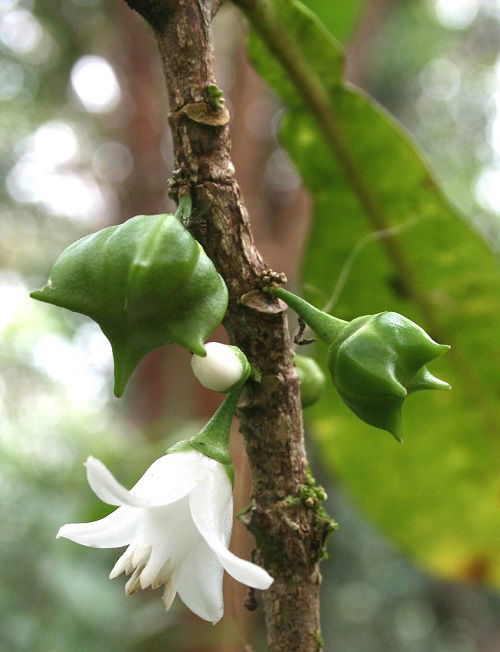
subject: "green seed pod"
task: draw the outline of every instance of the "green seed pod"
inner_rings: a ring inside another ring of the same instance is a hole
[[[227,309],[228,293],[223,280],[199,244],[173,215],[137,216],[120,225],[109,227],[81,239],[69,246],[56,261],[45,286],[31,294],[33,298],[87,315],[95,320],[111,343],[115,367],[115,395],[121,396],[131,374],[144,355],[168,342],[177,342],[199,356],[206,355],[203,342],[221,322]]]
[[[385,312],[360,317],[348,322],[333,317],[315,308],[304,300],[281,288],[271,288],[270,292],[290,305],[318,335],[329,345],[327,363],[334,384],[344,402],[359,417],[368,424],[388,431],[401,442],[401,410],[404,399],[412,392],[424,389],[449,389],[450,385],[430,374],[425,365],[451,348],[434,342],[424,330],[406,317],[394,312]]]
[[[318,401],[324,391],[325,383],[325,376],[320,367],[313,358],[306,356],[295,354],[293,358],[299,380],[301,401],[302,407],[307,407]]]
[[[365,422],[390,432],[397,440],[401,442],[401,410],[404,399],[412,392],[423,389],[450,389],[449,385],[431,375],[424,365],[447,351],[451,347],[435,343],[423,329],[410,320],[395,312],[384,312],[357,318],[345,327],[329,347],[327,363],[335,386],[345,403]]]

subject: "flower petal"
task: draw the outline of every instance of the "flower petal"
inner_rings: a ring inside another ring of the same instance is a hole
[[[163,456],[157,460],[149,467],[130,492],[136,498],[145,500],[150,507],[161,507],[177,501],[185,496],[198,484],[204,479],[209,472],[209,458],[197,451],[174,452]]]
[[[190,495],[190,509],[196,527],[209,546],[217,556],[220,562],[227,572],[237,580],[246,585],[259,589],[267,589],[273,581],[272,577],[263,569],[257,565],[239,558],[227,549],[227,519],[228,513],[232,519],[232,499],[231,486],[223,467],[215,461],[213,471],[206,479],[203,484],[193,489]]]
[[[220,620],[223,614],[223,593],[222,589],[223,569],[216,555],[200,536],[197,546],[191,550],[189,558],[180,567],[175,575],[177,590],[181,599],[187,607],[201,618],[214,624]]]
[[[133,495],[119,483],[103,463],[90,455],[85,463],[87,471],[87,479],[90,486],[94,492],[103,502],[116,506],[127,505],[133,507],[145,507],[149,506],[148,502]]]
[[[173,453],[163,456],[154,462],[146,471],[133,488],[129,491],[119,483],[103,463],[94,457],[89,457],[86,462],[88,482],[95,494],[104,502],[114,505],[126,505],[139,508],[160,507],[177,501],[189,493],[193,487],[203,480],[208,471],[208,464],[211,460],[197,451]]]
[[[129,544],[135,532],[137,526],[138,516],[137,510],[134,510],[127,507],[121,507],[104,518],[97,521],[85,523],[75,523],[63,525],[59,530],[56,538],[63,537],[69,539],[75,542],[86,546],[100,548],[109,548],[120,547]]]
[[[165,506],[142,511],[141,522],[136,535],[137,546],[151,545],[151,551],[146,565],[141,574],[141,586],[144,588],[150,585],[158,586],[167,582],[175,569],[179,567],[184,563],[189,563],[193,556],[192,549],[203,540],[193,522],[190,511],[188,496]]]

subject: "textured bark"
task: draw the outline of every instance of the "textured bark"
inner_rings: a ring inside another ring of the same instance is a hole
[[[175,157],[174,193],[190,192],[193,200],[193,212],[189,227],[216,265],[228,286],[230,301],[225,325],[232,341],[244,351],[253,365],[262,370],[262,382],[253,384],[245,393],[239,411],[240,423],[251,467],[253,504],[247,515],[247,525],[256,538],[256,560],[276,578],[270,589],[263,594],[270,651],[307,652],[321,649],[319,618],[319,562],[331,524],[313,499],[304,499],[307,472],[298,384],[292,361],[290,343],[282,303],[268,301],[260,289],[266,266],[254,245],[247,214],[236,182],[230,156],[230,141],[225,112],[214,105],[206,91],[207,86],[215,83],[209,28],[213,14],[220,3],[207,0],[127,0],[127,4],[141,13],[153,28],[164,65],[170,104],[170,119]]]

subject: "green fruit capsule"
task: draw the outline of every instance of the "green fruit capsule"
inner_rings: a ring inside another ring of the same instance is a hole
[[[225,283],[200,245],[173,215],[162,214],[150,216],[142,215],[130,219],[121,225],[109,227],[81,239],[69,246],[54,263],[45,287],[30,294],[33,298],[88,315],[98,323],[112,346],[115,370],[115,396],[121,396],[131,374],[144,355],[166,343],[177,342],[199,356],[207,355],[203,343],[211,332],[221,323],[227,309],[228,295]]]
[[[404,399],[412,392],[424,389],[451,389],[448,384],[433,376],[427,369],[425,365],[448,350],[450,346],[437,344],[420,326],[396,312],[383,312],[373,315],[366,315],[347,322],[331,316],[315,308],[304,300],[281,288],[270,288],[271,294],[282,299],[295,310],[314,331],[329,345],[327,363],[333,382],[342,399],[351,410],[366,423],[390,432],[397,440],[401,442],[401,410]]]
[[[302,407],[308,407],[318,401],[324,391],[325,383],[325,375],[319,366],[313,358],[306,356],[295,354],[293,358],[299,380],[301,401]]]
[[[401,442],[401,410],[404,399],[412,392],[423,389],[450,389],[449,385],[431,375],[424,365],[447,351],[451,347],[434,342],[425,331],[412,321],[395,312],[384,312],[354,319],[337,337],[330,345],[327,362],[334,384],[345,403],[365,422],[390,432],[397,440]]]

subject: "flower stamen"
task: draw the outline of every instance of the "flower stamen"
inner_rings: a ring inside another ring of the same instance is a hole
[[[130,547],[128,547],[124,553],[119,557],[111,571],[109,575],[109,579],[114,579],[119,576],[123,572],[125,572],[127,576],[132,573],[133,569],[131,562],[131,558]]]
[[[166,610],[169,610],[171,606],[176,595],[176,587],[172,581],[168,581],[165,583],[165,587],[162,599]]]

